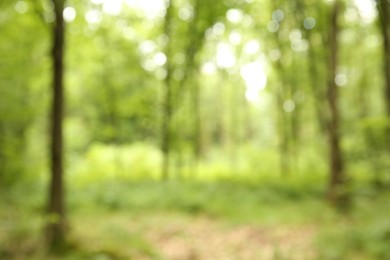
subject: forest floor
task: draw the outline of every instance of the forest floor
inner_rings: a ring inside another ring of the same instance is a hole
[[[53,255],[49,256],[45,253],[41,235],[38,229],[31,233],[0,234],[0,241],[7,241],[1,245],[5,246],[2,259],[126,259],[167,259],[171,260],[214,259],[218,260],[239,259],[316,259],[316,251],[313,244],[316,233],[316,226],[293,225],[266,226],[247,224],[235,224],[199,215],[193,216],[176,213],[159,213],[151,215],[144,215],[132,216],[123,212],[89,213],[83,213],[72,216],[71,240],[73,245],[66,251],[57,256]]]
[[[280,225],[276,227],[245,224],[232,224],[227,222],[209,218],[205,216],[191,216],[180,214],[167,213],[129,218],[126,222],[126,217],[115,215],[105,217],[89,222],[90,228],[98,226],[104,230],[98,231],[102,233],[106,230],[113,232],[100,241],[88,242],[82,245],[83,241],[90,241],[97,237],[94,230],[88,235],[85,231],[85,226],[78,226],[74,233],[80,240],[82,247],[90,252],[98,252],[102,256],[120,259],[170,259],[175,260],[208,259],[315,259],[316,254],[313,243],[316,232],[315,227],[306,225],[286,226]],[[115,242],[119,236],[129,243],[113,244],[107,240],[111,236],[116,236],[110,240]],[[98,248],[105,248],[110,250],[100,252]]]
[[[277,256],[287,256],[292,259],[313,259],[314,253],[312,245],[314,232],[312,227],[259,227],[248,225],[244,225],[233,227],[225,227],[213,221],[206,219],[198,218],[190,221],[190,223],[172,223],[166,222],[167,226],[162,228],[151,229],[147,236],[157,248],[159,248],[162,255],[168,259],[271,259]]]
[[[338,212],[324,202],[321,190],[299,186],[295,187],[258,186],[250,184],[226,183],[178,183],[138,182],[136,183],[105,183],[77,188],[68,193],[69,248],[57,255],[46,254],[43,234],[45,219],[42,213],[45,198],[41,188],[30,190],[23,188],[12,192],[0,198],[0,259],[37,259],[70,260],[85,259],[100,260],[121,259],[202,260],[249,259],[390,259],[390,193],[386,192],[379,193],[359,188],[354,198],[353,206],[348,212]]]

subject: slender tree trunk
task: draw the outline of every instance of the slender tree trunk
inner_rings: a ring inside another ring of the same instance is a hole
[[[379,15],[380,23],[380,28],[382,33],[383,43],[383,53],[384,83],[384,92],[387,118],[388,122],[387,127],[385,130],[387,133],[387,145],[388,149],[387,150],[389,154],[390,148],[390,5],[389,1],[385,0],[377,0],[377,7]],[[377,174],[376,182],[379,186],[383,184],[378,175]]]
[[[330,149],[329,148],[330,156],[330,178],[328,194],[328,198],[332,203],[336,203],[342,197],[343,191],[342,191],[345,180],[343,162],[342,154],[340,146],[339,125],[339,118],[338,99],[339,97],[338,88],[335,81],[338,63],[339,43],[338,39],[339,35],[339,27],[338,20],[341,6],[340,0],[335,0],[331,15],[331,19],[329,37],[330,54],[328,60],[328,97],[327,95],[330,111],[330,116],[328,124],[328,129]]]
[[[226,91],[224,87],[224,79],[228,77],[225,72],[219,70],[221,79],[219,83],[216,87],[217,91],[213,93],[216,101],[213,119],[211,119],[215,122],[215,126],[212,132],[212,136],[213,144],[216,144],[221,150],[225,151],[227,146],[227,129],[225,121],[226,97]]]
[[[243,113],[245,128],[243,135],[244,141],[245,143],[249,143],[252,142],[253,139],[255,139],[254,130],[254,124],[252,118],[253,118],[250,104],[245,95],[242,95],[242,99]]]
[[[322,85],[318,65],[317,66],[318,58],[314,46],[312,32],[308,30],[307,34],[307,38],[309,42],[309,51],[308,55],[309,65],[309,75],[311,88],[314,98],[314,106],[317,118],[318,124],[318,128],[321,133],[325,134],[326,122],[324,113],[322,109],[324,101],[323,100],[325,95],[323,89],[325,88],[325,84]]]
[[[165,85],[164,94],[163,108],[162,137],[162,150],[164,158],[163,157],[162,174],[162,179],[166,181],[169,177],[170,160],[171,136],[171,124],[173,95],[172,90],[172,71],[171,56],[172,43],[171,34],[172,12],[173,6],[171,0],[166,0],[167,4],[167,10],[166,12],[164,29],[165,33],[168,37],[169,41],[167,44],[166,51],[167,60],[166,65],[166,71],[167,73],[164,84]]]
[[[280,167],[280,172],[281,176],[286,177],[290,175],[291,171],[291,160],[293,148],[292,145],[292,128],[291,119],[293,115],[288,114],[284,109],[284,102],[288,99],[292,99],[291,90],[291,81],[290,77],[287,72],[288,69],[286,64],[282,62],[286,49],[279,29],[274,35],[274,40],[277,47],[281,52],[283,58],[276,60],[275,65],[278,76],[280,79],[279,84],[276,88],[275,93],[275,103],[277,112],[277,116],[278,142],[279,157]],[[282,7],[282,1],[274,0],[276,1],[272,1],[272,9],[273,11]],[[280,26],[282,27],[283,23],[287,21],[282,21]]]
[[[390,119],[390,5],[389,1],[385,0],[378,0],[377,3],[378,13],[379,11],[380,24],[383,40],[384,63],[385,90],[385,95],[386,109],[387,115]],[[390,128],[389,131],[390,134]]]
[[[202,154],[201,135],[201,114],[200,110],[201,90],[201,86],[197,78],[199,71],[199,63],[196,56],[202,48],[204,43],[204,33],[205,31],[199,28],[200,0],[194,0],[193,3],[194,9],[193,14],[193,18],[190,23],[188,28],[190,35],[185,51],[186,59],[184,67],[184,77],[179,83],[179,87],[176,99],[181,101],[180,94],[184,94],[187,89],[190,95],[192,112],[194,113],[192,134],[193,136],[192,149],[193,157],[191,161],[193,162],[193,171],[196,175],[199,161]],[[193,79],[192,88],[188,88],[188,80],[192,78]]]
[[[198,80],[195,80],[194,84],[193,103],[195,116],[194,121],[195,119],[194,140],[193,146],[195,163],[195,168],[197,168],[199,162],[202,154],[203,149],[202,148],[202,132],[201,111],[201,89],[200,84]]]
[[[194,160],[195,164],[194,167],[194,171],[197,175],[197,170],[199,162],[203,153],[202,138],[201,105],[201,96],[202,86],[199,81],[199,80],[195,78],[193,88],[193,101],[194,123],[194,135],[193,148]],[[200,51],[204,44],[204,36],[205,30],[199,30],[198,25],[200,17],[199,18],[200,10],[200,0],[194,0],[194,17],[190,26],[189,29],[193,31],[195,37],[188,47],[188,55],[187,55],[190,59],[188,63],[188,70],[196,70],[196,76],[192,72],[191,75],[195,77],[199,75],[199,63],[196,59],[196,54]],[[188,74],[189,72],[185,73]]]
[[[239,164],[239,137],[238,139],[239,131],[239,111],[240,107],[239,100],[240,94],[238,91],[237,85],[233,83],[228,87],[231,87],[227,90],[229,97],[228,105],[229,109],[228,113],[229,113],[228,125],[229,135],[228,149],[230,165],[230,171],[234,174],[238,174]]]
[[[291,125],[289,121],[290,117],[284,109],[284,102],[289,96],[283,88],[290,90],[289,79],[285,76],[286,70],[281,61],[281,60],[276,61],[276,66],[277,72],[281,80],[275,91],[275,102],[277,113],[277,122],[278,136],[279,138],[278,143],[280,167],[280,171],[281,175],[285,177],[290,175],[291,169],[291,148],[290,138],[292,138],[290,135]],[[276,41],[280,50],[282,50],[282,46],[279,42],[280,37],[277,35]]]
[[[64,4],[63,0],[52,0],[56,17],[53,29],[52,63],[53,83],[52,87],[53,93],[51,123],[51,181],[50,185],[48,210],[49,214],[49,221],[47,228],[47,234],[48,244],[51,249],[53,249],[63,244],[65,236],[65,220],[64,197],[63,168],[63,136],[62,132],[63,114],[63,107],[64,103],[63,96],[63,79],[64,65],[63,61],[64,51],[64,24],[63,15]]]
[[[283,85],[281,85],[277,91],[276,96],[276,101],[278,117],[278,123],[277,121],[278,126],[279,142],[278,146],[279,150],[280,172],[281,176],[286,177],[290,175],[291,163],[291,157],[289,141],[288,120],[286,113],[283,107],[284,100],[282,90]]]

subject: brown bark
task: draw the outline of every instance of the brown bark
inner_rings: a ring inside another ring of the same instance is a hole
[[[332,9],[329,36],[329,40],[330,54],[328,58],[328,71],[329,75],[328,82],[328,101],[330,112],[330,116],[328,124],[329,143],[330,147],[329,151],[330,153],[330,175],[328,195],[329,200],[333,203],[338,201],[343,193],[342,191],[344,182],[345,182],[344,169],[342,154],[340,146],[339,123],[339,114],[338,101],[339,97],[338,88],[335,82],[336,72],[337,72],[339,48],[339,27],[338,20],[341,6],[339,0],[336,0]]]
[[[386,0],[378,0],[377,3],[378,13],[379,11],[380,24],[383,40],[384,63],[385,90],[385,96],[386,108],[387,116],[390,117],[390,3]]]
[[[166,65],[166,70],[167,74],[164,83],[164,97],[163,106],[162,139],[162,150],[164,158],[163,157],[162,174],[162,179],[166,181],[169,177],[170,158],[171,138],[171,124],[173,95],[172,90],[172,75],[171,52],[171,48],[172,43],[171,34],[172,10],[173,6],[171,0],[167,0],[167,10],[166,12],[164,29],[165,33],[168,37],[169,41],[167,44],[166,51],[167,60]]]
[[[64,4],[63,0],[52,0],[56,17],[53,29],[52,64],[52,75],[53,79],[52,86],[53,96],[52,103],[51,126],[51,176],[48,211],[49,215],[49,222],[47,228],[47,234],[48,244],[51,249],[53,249],[63,244],[65,236],[65,221],[64,198],[63,167],[63,135],[62,131],[63,115],[63,106],[64,102],[63,97],[63,78],[64,64],[63,60],[64,52],[64,25],[63,14]]]

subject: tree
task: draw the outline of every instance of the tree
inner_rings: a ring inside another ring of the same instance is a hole
[[[54,249],[63,244],[65,239],[65,220],[64,197],[63,166],[63,127],[64,85],[63,81],[64,69],[64,58],[65,26],[63,16],[64,4],[64,0],[52,0],[55,14],[55,19],[52,34],[52,51],[51,55],[52,61],[52,90],[53,95],[51,113],[51,176],[48,211],[49,215],[49,222],[47,228],[47,236],[49,247]]]
[[[318,61],[323,61],[325,51],[323,47],[316,44],[316,38],[326,42],[326,34],[324,32],[327,25],[319,23],[321,21],[316,21],[313,17],[309,16],[302,22],[305,28],[304,32],[309,44],[308,53],[308,73],[311,89],[311,94],[313,97],[315,113],[318,124],[318,129],[322,134],[326,134],[326,114],[322,109],[326,103],[325,99],[326,85],[326,75],[322,72],[326,69],[324,63]],[[306,4],[306,9],[309,9],[308,14],[312,14],[315,10],[315,17],[322,17],[324,7],[319,8],[318,3],[310,4],[312,5]],[[318,28],[317,31],[313,29]],[[314,4],[316,8],[313,8]]]
[[[169,175],[170,156],[171,140],[171,128],[172,106],[172,68],[172,64],[171,60],[172,56],[172,45],[171,41],[172,19],[173,4],[171,0],[167,0],[167,5],[164,28],[165,35],[167,36],[169,41],[166,46],[166,51],[165,49],[167,59],[166,64],[166,76],[164,84],[164,97],[163,106],[162,139],[162,149],[164,157],[163,162],[162,173],[162,177],[164,180],[168,179]]]
[[[22,2],[6,0],[1,2],[0,7],[0,16],[7,18],[1,21],[0,32],[4,40],[0,42],[0,95],[0,185],[3,190],[12,189],[13,186],[25,181],[30,178],[34,178],[37,171],[36,167],[40,167],[40,161],[43,157],[42,153],[35,153],[30,151],[29,147],[30,138],[31,134],[34,130],[34,126],[39,126],[35,123],[41,110],[46,102],[46,98],[42,96],[41,88],[37,87],[41,83],[40,79],[46,76],[45,71],[42,65],[42,61],[45,57],[46,47],[46,33],[45,29],[30,8],[26,10]],[[20,29],[27,31],[34,31],[34,34],[28,34],[20,33]],[[38,105],[36,101],[38,97],[40,101]]]
[[[339,121],[340,114],[338,106],[339,92],[335,80],[337,71],[339,50],[339,18],[341,6],[341,0],[335,0],[332,7],[329,31],[329,44],[330,52],[328,58],[327,98],[330,112],[330,116],[328,124],[329,151],[330,165],[330,178],[328,194],[329,200],[334,203],[338,201],[341,197],[341,193],[345,179],[344,166],[340,144]]]
[[[377,7],[379,15],[380,22],[380,26],[383,40],[383,53],[384,53],[383,57],[384,63],[383,68],[384,66],[385,89],[385,96],[386,108],[387,116],[390,117],[390,3],[386,0],[377,0]],[[389,131],[390,133],[390,128]]]
[[[294,16],[292,20],[285,20],[284,12],[281,10],[287,7],[289,3],[285,2],[283,6],[282,1],[273,1],[271,6],[273,10],[271,23],[272,23],[276,26],[272,33],[275,46],[280,53],[281,58],[277,59],[274,63],[278,84],[275,90],[275,105],[277,116],[277,123],[279,143],[280,171],[283,176],[288,176],[291,170],[291,165],[294,160],[292,160],[297,154],[296,146],[297,140],[297,124],[298,118],[296,102],[293,101],[296,89],[296,79],[294,78],[295,74],[292,73],[294,67],[297,67],[294,60],[294,56],[291,50],[289,42],[283,34],[287,31],[291,31],[295,23],[298,19]],[[283,108],[286,102],[293,102],[294,109],[287,111]],[[297,7],[296,15],[299,12]],[[291,57],[289,59],[285,57]]]

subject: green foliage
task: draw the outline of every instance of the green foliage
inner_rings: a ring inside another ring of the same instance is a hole
[[[161,183],[156,181],[110,181],[98,182],[94,180],[72,187],[68,190],[69,220],[73,224],[70,233],[71,246],[59,256],[46,256],[41,237],[44,220],[41,213],[43,203],[42,186],[21,186],[10,194],[1,194],[0,207],[8,211],[0,211],[0,229],[8,232],[0,232],[0,253],[2,257],[24,259],[79,259],[104,257],[109,259],[138,258],[142,256],[154,259],[163,259],[161,250],[151,238],[151,234],[169,236],[169,233],[159,233],[162,227],[169,229],[169,225],[184,223],[190,229],[198,219],[207,219],[213,222],[222,224],[225,228],[248,226],[252,229],[261,228],[264,239],[268,239],[264,230],[270,229],[275,236],[282,227],[301,227],[305,230],[315,230],[314,236],[310,239],[316,242],[311,249],[319,259],[340,259],[360,257],[360,259],[388,259],[389,239],[389,214],[387,210],[390,197],[388,193],[379,193],[373,189],[371,194],[360,192],[356,193],[354,207],[347,215],[338,213],[319,199],[323,196],[323,189],[317,186],[319,180],[307,180],[295,181],[297,187],[279,181],[279,177],[275,176],[273,180],[254,182],[221,181],[215,182],[174,181]],[[282,245],[274,245],[281,256],[285,256]],[[28,199],[23,195],[28,192]],[[295,234],[294,239],[299,239]]]
[[[387,150],[389,141],[388,132],[390,128],[390,119],[386,117],[374,117],[372,118],[367,118],[362,121],[361,126],[364,138],[368,146],[375,150],[379,152],[383,152]]]
[[[188,180],[181,182],[136,181],[107,179],[100,183],[96,178],[80,185],[70,195],[70,201],[73,208],[80,209],[90,207],[94,205],[109,210],[120,211],[124,210],[135,213],[141,213],[168,211],[177,211],[188,214],[205,214],[211,217],[232,219],[240,222],[253,221],[257,215],[259,222],[264,221],[272,223],[280,221],[279,217],[283,218],[283,214],[274,219],[273,207],[278,208],[279,213],[284,204],[288,213],[283,221],[302,221],[302,210],[307,210],[314,214],[311,210],[321,205],[316,203],[316,199],[323,197],[323,188],[318,185],[318,180],[303,179],[283,182],[279,182],[277,176],[269,176],[256,181],[241,179],[228,178],[224,180],[220,177],[214,181],[207,180],[201,181]],[[297,210],[292,204],[303,209]]]
[[[85,155],[84,159],[74,166],[70,174],[69,178],[75,186],[79,183],[102,182],[116,180],[133,180],[146,178],[149,179],[158,179],[158,170],[161,164],[161,154],[159,150],[150,145],[141,143],[130,146],[121,146],[98,144],[92,145]]]
[[[40,98],[40,105],[45,105],[45,95],[41,96],[42,92],[39,85],[42,84],[42,77],[38,74],[42,73],[42,68],[46,65],[42,55],[42,51],[46,46],[45,42],[40,41],[46,37],[45,32],[36,19],[28,4],[27,4],[27,13],[21,14],[15,12],[11,3],[16,4],[16,1],[7,1],[3,4],[9,4],[4,8],[0,8],[0,34],[5,40],[0,41],[0,72],[0,148],[0,185],[3,188],[25,178],[29,170],[28,164],[32,162],[32,159],[26,148],[29,143],[29,132],[32,125],[38,117],[37,114],[41,111],[41,107],[36,103],[36,98]],[[20,28],[35,32],[29,38],[24,33],[20,33]],[[33,66],[25,66],[32,63],[36,64]]]
[[[342,216],[339,222],[336,224],[327,225],[323,226],[319,238],[319,247],[321,257],[325,259],[342,259],[359,257],[359,259],[390,259],[389,251],[390,237],[390,225],[388,212],[389,198],[389,194],[387,193],[379,197],[365,196],[356,198],[356,209],[347,216]]]
[[[387,182],[390,177],[390,175],[386,173],[390,167],[390,161],[389,163],[390,153],[389,146],[390,140],[389,136],[390,130],[390,120],[386,117],[372,117],[366,119],[361,122],[361,128],[363,139],[365,145],[363,149],[362,148],[363,153],[362,157],[370,162],[371,169],[373,173],[373,179],[376,184],[380,185]]]
[[[320,259],[389,258],[389,194],[383,191],[390,180],[389,139],[389,119],[384,110],[380,31],[374,29],[375,21],[366,20],[357,5],[363,1],[345,2],[340,27],[340,62],[336,79],[340,94],[340,135],[349,178],[347,189],[351,196],[352,208],[342,216],[323,203],[328,177],[328,157],[326,133],[328,108],[326,93],[330,1],[304,0],[300,1],[188,0],[174,1],[171,35],[165,35],[163,29],[165,10],[163,1],[124,1],[119,14],[110,10],[117,1],[66,1],[69,13],[76,16],[66,21],[64,153],[65,157],[66,194],[73,245],[61,256],[46,256],[41,232],[48,221],[57,219],[44,214],[49,173],[49,108],[51,97],[50,53],[53,12],[48,0],[0,0],[0,259],[116,259],[163,258],[145,230],[151,215],[176,214],[190,223],[200,217],[241,226],[247,225],[276,227],[290,225],[314,226],[319,233],[317,253]],[[160,149],[163,87],[168,63],[172,65],[173,97],[171,155],[171,180],[160,183],[163,155]],[[243,75],[245,66],[254,63],[262,65],[250,73],[255,82],[248,83]],[[283,248],[275,248],[274,258],[284,258]],[[313,28],[304,27],[307,17],[316,22]],[[267,82],[263,90],[257,76],[263,74]],[[168,221],[164,220],[153,227],[164,226]],[[169,45],[171,53],[164,52]]]

